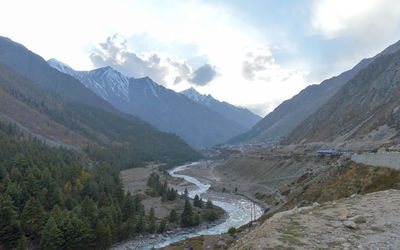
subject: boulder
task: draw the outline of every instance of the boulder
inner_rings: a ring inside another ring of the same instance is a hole
[[[355,230],[353,229],[357,229],[357,225],[354,223],[356,222],[350,221],[349,220],[344,222],[343,221],[343,225],[346,227]]]

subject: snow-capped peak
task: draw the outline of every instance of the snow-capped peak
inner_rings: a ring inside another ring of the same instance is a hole
[[[197,90],[192,87],[190,88],[185,90],[181,92],[180,93],[186,96],[190,99],[196,102],[201,103],[208,103],[206,104],[216,100],[210,95],[206,95],[200,94]]]
[[[52,58],[47,61],[47,62],[50,66],[56,69],[61,72],[71,75],[73,75],[75,71],[74,72],[73,68],[66,64],[54,58]]]

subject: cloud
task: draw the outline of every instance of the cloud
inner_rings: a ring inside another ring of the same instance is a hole
[[[94,49],[90,55],[90,59],[94,67],[101,67],[110,66],[126,75],[139,78],[148,76],[158,83],[170,87],[184,82],[200,86],[206,85],[212,81],[217,74],[215,69],[216,67],[206,63],[194,71],[190,65],[184,60],[177,60],[168,54],[155,52],[144,54],[138,54],[128,49],[126,40],[119,41],[119,36],[115,35],[114,36],[108,37],[105,42],[99,44],[99,48]]]
[[[175,60],[171,56],[164,54],[158,54],[154,52],[141,55],[129,50],[125,40],[121,41],[118,41],[118,36],[115,35],[111,37],[108,37],[104,43],[100,43],[100,47],[94,50],[90,55],[90,59],[94,67],[101,67],[110,66],[126,75],[139,78],[148,76],[158,83],[162,84],[166,86],[179,83],[183,79],[189,79],[192,74],[192,68],[184,61]]]
[[[202,86],[206,85],[210,82],[216,77],[217,73],[215,69],[215,66],[211,66],[210,64],[205,64],[193,72],[193,76],[190,80],[191,83]]]
[[[361,40],[373,40],[379,38],[376,36],[385,37],[400,27],[400,6],[397,0],[354,0],[350,1],[346,0],[319,0],[314,2],[311,8],[312,14],[312,18],[311,22],[313,30],[327,39],[331,39],[339,37],[344,37],[357,38]]]
[[[269,68],[274,66],[275,61],[271,53],[268,49],[269,48],[260,48],[255,51],[249,52],[246,54],[246,58],[243,62],[242,69],[242,74],[244,78],[250,81],[254,81],[257,77],[256,76],[263,72],[267,71],[268,69]]]
[[[285,69],[281,68],[279,64],[277,64],[273,56],[268,47],[260,47],[247,52],[244,59],[242,63],[242,75],[246,80],[254,82],[255,81],[260,81],[278,83],[283,83],[285,82],[297,74],[303,75],[304,73],[299,70],[295,70]]]

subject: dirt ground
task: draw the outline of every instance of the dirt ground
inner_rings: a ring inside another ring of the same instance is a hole
[[[400,236],[398,233],[400,230],[400,191],[396,190],[388,190],[364,195],[356,195],[350,198],[324,203],[320,205],[316,204],[312,207],[297,208],[277,214],[245,235],[238,240],[230,247],[233,249],[400,249]]]
[[[148,178],[151,173],[157,173],[160,177],[163,182],[165,178],[159,170],[157,165],[150,165],[144,168],[137,168],[129,169],[121,171],[121,178],[124,186],[125,192],[131,192],[132,195],[141,194],[143,198],[142,203],[144,206],[147,213],[153,206],[155,213],[156,218],[162,218],[167,217],[172,209],[176,209],[180,213],[184,205],[184,200],[180,200],[161,202],[161,197],[150,197],[145,194],[145,190],[148,189],[147,182]],[[178,184],[183,182],[181,179],[173,178],[168,178],[168,183]]]

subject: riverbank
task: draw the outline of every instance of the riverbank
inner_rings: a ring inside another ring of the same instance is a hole
[[[142,235],[138,236],[133,239],[127,240],[114,245],[109,249],[116,250],[143,249],[147,249],[164,247],[166,243],[164,245],[163,242],[167,242],[169,238],[177,238],[182,237],[184,240],[184,236],[188,234],[192,234],[201,231],[206,230],[212,227],[214,227],[225,222],[229,217],[226,212],[223,216],[215,221],[211,222],[205,222],[200,225],[195,227],[185,228],[181,228],[170,231],[160,234]]]
[[[212,192],[208,192],[210,184],[204,182],[204,179],[199,180],[190,176],[181,174],[180,171],[196,166],[196,164],[188,164],[174,169],[169,172],[172,177],[186,180],[182,182],[177,186],[190,187],[196,186],[189,191],[189,197],[193,197],[197,194],[201,196],[204,200],[208,199],[212,201],[213,204],[227,211],[223,218],[211,223],[202,224],[201,226],[192,228],[179,229],[162,234],[156,235],[143,236],[132,240],[123,242],[113,246],[111,249],[145,249],[165,247],[175,242],[178,242],[186,239],[203,235],[219,235],[227,232],[229,228],[233,227],[237,228],[251,221],[255,217],[257,218],[263,214],[263,209],[248,199],[240,195],[236,195],[224,193]]]

